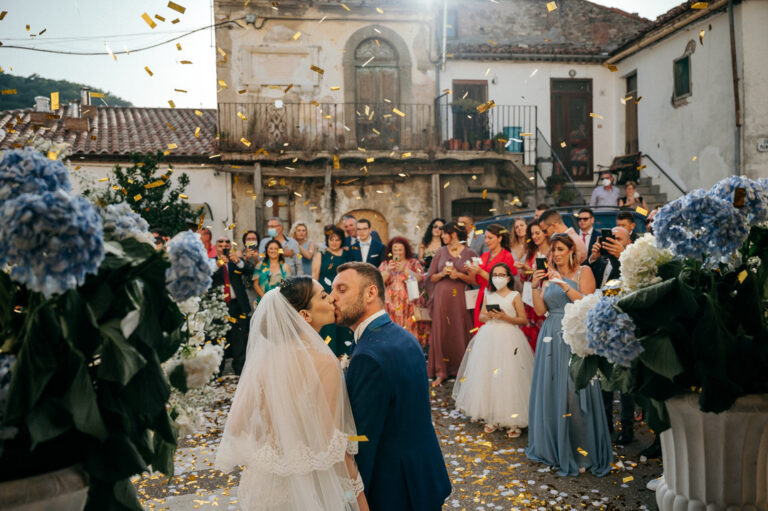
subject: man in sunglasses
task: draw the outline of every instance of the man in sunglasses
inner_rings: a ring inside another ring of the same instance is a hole
[[[592,252],[592,248],[598,237],[597,231],[593,228],[595,219],[593,211],[589,208],[582,208],[577,215],[577,219],[579,230],[579,235],[587,247],[587,252],[588,254]]]
[[[583,264],[587,257],[587,247],[582,238],[574,229],[566,226],[559,212],[553,209],[549,209],[540,215],[538,224],[541,230],[550,238],[558,234],[567,235],[573,240],[575,247],[575,253],[578,265]]]

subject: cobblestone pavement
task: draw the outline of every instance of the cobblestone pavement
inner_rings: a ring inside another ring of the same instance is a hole
[[[576,477],[561,477],[542,464],[529,462],[524,455],[527,438],[525,431],[520,438],[511,440],[501,431],[486,435],[481,424],[471,423],[454,409],[450,393],[453,381],[432,392],[433,417],[453,485],[453,492],[446,502],[444,509],[475,511],[539,509],[544,510],[586,509],[619,510],[656,510],[655,494],[644,487],[648,481],[661,475],[662,468],[659,460],[641,458],[638,453],[651,442],[647,427],[641,423],[636,424],[635,441],[625,448],[615,446],[615,468],[606,477],[598,478],[587,473]],[[182,439],[176,455],[176,475],[170,479],[160,475],[146,474],[133,480],[145,509],[175,511],[201,509],[239,510],[237,497],[238,471],[226,474],[213,468],[215,454],[237,380],[232,376],[223,378],[215,387],[216,400],[205,413],[209,426],[206,430]]]

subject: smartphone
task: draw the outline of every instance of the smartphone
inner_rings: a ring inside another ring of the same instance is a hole
[[[230,252],[230,248],[223,248],[222,252],[224,256],[228,257]]]
[[[400,260],[400,256],[398,255],[394,255],[393,258],[394,262],[399,262]]]
[[[486,310],[489,311],[495,311],[499,312],[501,311],[500,306],[499,304],[486,304]]]
[[[615,239],[611,229],[601,229],[601,244],[602,245],[605,240],[608,239]],[[601,246],[600,252],[601,257],[602,256],[607,256],[608,254],[607,250],[603,247]]]
[[[547,271],[547,258],[545,257],[536,257],[536,270],[540,270]]]

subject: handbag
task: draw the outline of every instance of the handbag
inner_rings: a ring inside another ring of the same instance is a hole
[[[465,289],[465,295],[466,309],[471,310],[475,309],[478,296],[480,289]]]
[[[415,277],[412,270],[410,273],[410,278],[406,280],[406,287],[408,299],[409,301],[413,301],[419,299],[420,295],[419,287],[418,282]]]
[[[417,322],[431,322],[431,319],[428,308],[416,306],[414,308],[414,320]]]

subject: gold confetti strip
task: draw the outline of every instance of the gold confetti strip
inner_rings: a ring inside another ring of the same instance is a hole
[[[0,94],[4,95],[8,95],[17,94],[17,90],[15,89],[2,89],[4,90],[0,91]]]
[[[247,121],[247,117],[241,112],[237,112],[237,116],[243,120],[243,121]]]
[[[177,144],[175,143],[170,143],[167,145],[168,149],[174,149],[178,148]]]
[[[30,26],[28,23],[26,26],[26,31],[30,31]]]
[[[199,126],[197,127],[196,128],[194,134],[195,138],[199,138],[200,133],[201,129]]]
[[[240,142],[249,147],[251,146],[251,142],[246,139],[244,137],[240,139]]]
[[[487,197],[487,189],[483,189],[482,194],[482,199],[486,199]]]
[[[377,7],[376,10],[379,14],[384,14],[384,12],[381,8]]]
[[[225,51],[220,47],[217,47],[217,51],[223,56],[221,57],[226,57],[227,55]]]
[[[623,483],[627,483],[634,480],[633,476],[626,476],[628,477],[624,477],[622,480]]]
[[[547,6],[548,12],[551,12],[557,9],[557,4],[555,1],[551,1],[549,2],[548,2],[546,6]]]
[[[295,85],[292,83],[290,84],[289,84],[283,92],[286,93]]]
[[[323,75],[324,74],[324,70],[321,68],[311,64],[310,69],[313,71],[321,75]],[[293,84],[292,84],[288,87],[290,88]]]
[[[3,20],[7,13],[7,11],[4,11],[0,12],[0,20]]]
[[[187,195],[183,194],[179,194],[179,198],[180,198],[184,200],[188,200],[189,197]]]
[[[366,435],[357,435],[355,436],[348,436],[348,440],[352,442],[367,442],[369,441]]]
[[[176,11],[180,13],[180,14],[184,14],[186,9],[186,8],[182,6],[171,1],[169,1],[167,7]]]
[[[590,112],[589,116],[593,118],[602,119],[604,118],[600,115],[595,113]]]
[[[349,7],[347,7],[344,3],[340,3],[340,4],[345,10],[350,11],[351,11]]]
[[[186,60],[181,60],[180,63],[181,64],[185,65],[190,64],[192,64],[192,61]]]
[[[90,97],[93,98],[102,98],[105,96],[104,93],[96,92],[90,92]]]
[[[227,88],[227,83],[223,80],[218,80],[218,84],[223,88]]]
[[[637,167],[638,172],[639,171],[644,169],[648,166],[644,165],[641,165]]]
[[[140,194],[138,194],[133,197],[133,198],[136,203],[142,199],[142,195]]]
[[[162,22],[165,22],[165,18],[157,14],[155,14],[155,18]]]
[[[564,413],[562,417],[565,418],[572,416],[572,414],[570,413],[566,413],[565,415]]]
[[[340,90],[340,86],[333,86],[331,87],[330,88],[331,91],[336,91]]]
[[[705,9],[708,7],[709,3],[707,2],[695,2],[691,5],[691,9]]]
[[[55,111],[59,109],[59,92],[52,92],[53,93],[50,93],[51,104],[51,108],[54,112]]]
[[[578,447],[577,450],[577,452],[583,456],[588,456],[588,452],[582,448],[580,447]]]
[[[748,275],[747,270],[742,270],[738,275],[737,277],[740,284],[744,282]]]
[[[404,113],[398,109],[397,108],[393,108],[392,112],[397,115],[401,117],[405,117],[405,113]]]
[[[616,72],[618,71],[618,67],[614,65],[607,65],[607,68],[612,72]]]
[[[402,158],[407,158],[411,157],[411,152],[406,152],[402,154]]]
[[[495,107],[496,106],[495,101],[491,100],[478,106],[477,109],[478,113],[482,114]]]
[[[141,18],[153,29],[156,27],[156,24],[149,15],[146,12],[142,14]]]
[[[143,186],[147,189],[149,189],[155,188],[166,185],[165,181],[161,180],[158,180]]]
[[[565,141],[562,141],[560,144],[561,147],[564,148],[568,145],[567,144]]]
[[[168,100],[168,102],[171,108],[175,108],[175,104],[173,100]]]
[[[298,31],[292,36],[293,40],[297,40],[301,37],[302,33],[299,31]]]
[[[448,188],[450,185],[450,181],[447,181],[443,186],[444,189]]]
[[[195,110],[194,113],[199,116],[202,117],[203,115],[202,111],[198,110]]]
[[[153,76],[153,73],[148,66],[145,66],[144,68],[147,73],[151,76]]]
[[[637,207],[636,210],[636,212],[644,216],[647,216],[648,212],[649,211],[641,207]]]
[[[523,137],[529,137],[533,135],[532,133],[520,133],[520,136]]]
[[[109,179],[106,177],[102,178],[100,178],[96,181],[101,182],[107,182]]]
[[[247,92],[247,89],[242,89],[238,91],[238,94],[243,94]]]

